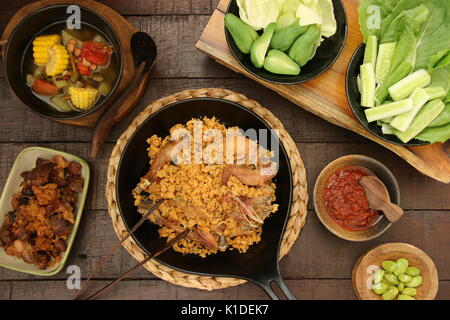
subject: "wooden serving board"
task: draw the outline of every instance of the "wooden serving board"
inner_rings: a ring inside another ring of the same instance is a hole
[[[380,144],[393,151],[424,174],[444,183],[450,183],[450,143],[443,144],[439,143],[425,146],[407,148],[388,143],[374,136],[361,125],[354,116],[348,104],[345,91],[345,83],[346,69],[353,54],[362,41],[362,36],[359,29],[357,8],[359,4],[359,0],[342,0],[346,9],[348,21],[348,33],[346,45],[341,55],[335,64],[322,76],[304,84],[294,85],[283,85],[273,84],[257,78],[245,71],[235,59],[229,49],[225,38],[224,27],[224,15],[231,0],[221,0],[208,23],[196,45],[197,49],[205,53],[223,65],[252,79],[273,90],[290,101],[332,123],[355,132]]]
[[[46,6],[57,4],[73,4],[82,6],[88,8],[97,13],[102,17],[107,20],[114,29],[119,38],[122,49],[123,61],[123,69],[121,78],[118,86],[115,91],[113,101],[134,77],[136,71],[131,53],[130,42],[131,36],[138,30],[123,17],[118,13],[109,7],[101,3],[91,0],[41,0],[25,6],[18,10],[10,20],[2,34],[1,39],[6,42],[16,25],[31,13]],[[122,120],[135,106],[143,94],[148,84],[150,77],[150,73],[146,73],[138,88],[131,93],[133,93],[117,111],[116,115],[113,121],[115,124]],[[79,119],[65,120],[54,120],[63,123],[88,127],[94,127],[101,114],[109,107],[106,105],[95,112],[85,117]]]

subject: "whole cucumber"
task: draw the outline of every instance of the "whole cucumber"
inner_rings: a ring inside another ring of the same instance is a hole
[[[320,28],[316,25],[310,25],[306,31],[301,35],[297,39],[290,48],[289,53],[289,57],[297,63],[301,68],[311,59],[315,49],[316,49],[318,40],[320,38],[321,32]]]
[[[257,32],[235,15],[231,13],[225,14],[225,26],[232,36],[237,46],[241,52],[245,54],[249,54],[253,43],[259,36]]]

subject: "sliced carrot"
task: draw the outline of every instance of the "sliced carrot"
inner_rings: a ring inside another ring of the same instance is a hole
[[[35,93],[44,95],[51,96],[58,94],[61,90],[53,84],[41,79],[36,79],[33,84],[32,89]]]

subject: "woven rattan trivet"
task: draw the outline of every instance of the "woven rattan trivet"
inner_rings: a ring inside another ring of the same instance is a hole
[[[255,101],[250,99],[243,95],[232,91],[218,88],[206,88],[202,89],[185,90],[155,101],[140,113],[118,140],[110,158],[107,179],[106,191],[109,213],[111,217],[114,229],[119,238],[122,239],[126,232],[126,228],[122,220],[117,204],[115,189],[116,175],[121,154],[127,143],[139,125],[152,114],[162,108],[177,101],[201,97],[212,97],[232,101],[246,107],[259,115],[274,129],[279,129],[280,139],[284,146],[288,155],[292,171],[293,185],[293,193],[290,217],[286,227],[280,252],[280,259],[287,254],[298,237],[301,229],[304,225],[306,219],[308,198],[306,173],[303,163],[296,145],[280,121],[268,110]],[[229,278],[199,276],[180,272],[165,266],[151,259],[144,267],[158,277],[177,285],[207,290],[219,289],[242,284],[246,282],[245,280]],[[139,262],[145,258],[145,252],[138,246],[131,236],[124,244],[125,249]]]

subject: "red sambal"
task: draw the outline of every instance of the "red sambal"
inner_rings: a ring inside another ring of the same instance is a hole
[[[328,214],[338,224],[345,229],[352,230],[363,230],[373,225],[380,216],[380,212],[370,208],[364,188],[359,184],[359,180],[368,174],[361,169],[356,167],[345,167],[338,170],[332,174],[325,185],[323,195]]]

